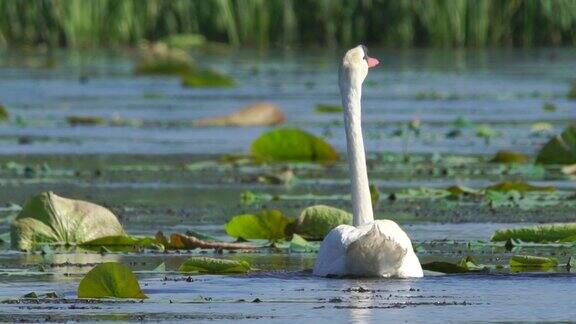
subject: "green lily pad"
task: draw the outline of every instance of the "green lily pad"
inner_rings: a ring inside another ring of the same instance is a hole
[[[545,257],[522,255],[515,255],[510,258],[509,263],[512,270],[525,269],[537,269],[542,270],[552,268],[558,266],[559,262],[556,258],[549,257]]]
[[[235,81],[230,77],[222,73],[212,69],[200,69],[196,68],[182,76],[182,85],[188,87],[231,87],[235,86]]]
[[[319,250],[319,246],[313,244],[304,239],[303,237],[297,234],[293,234],[292,240],[290,242],[290,251],[292,252],[301,253],[316,252]]]
[[[352,214],[340,209],[334,207],[323,205],[315,205],[304,209],[298,219],[296,225],[295,233],[307,239],[314,240],[321,240],[334,228],[343,224],[352,225]]]
[[[562,224],[540,225],[528,227],[523,227],[501,230],[497,230],[492,236],[491,241],[500,241],[505,242],[509,240],[519,240],[525,242],[533,242],[538,243],[551,242],[566,241],[569,237],[574,237],[576,242],[576,223],[565,223],[567,224]]]
[[[328,114],[335,113],[342,113],[343,111],[343,107],[340,105],[319,104],[317,104],[315,108],[315,112],[318,113],[330,113]]]
[[[148,297],[142,292],[137,279],[131,270],[126,266],[122,264],[114,262],[106,262],[108,263],[99,264],[87,273],[78,286],[78,298],[131,298],[144,299]]]
[[[500,183],[493,185],[487,187],[486,190],[506,192],[510,191],[527,192],[552,192],[556,190],[553,186],[537,186],[531,185],[525,182],[517,181],[519,182],[505,181]]]
[[[0,122],[3,122],[8,120],[9,118],[9,114],[7,109],[4,105],[0,104]]]
[[[528,163],[530,158],[526,155],[522,153],[506,150],[501,150],[496,153],[494,157],[490,160],[490,162],[495,163],[505,163],[509,164],[513,163],[520,164]]]
[[[233,237],[247,239],[266,239],[272,241],[286,238],[287,234],[286,234],[288,226],[294,222],[293,220],[286,217],[279,210],[265,210],[256,214],[246,214],[235,216],[225,224],[225,230],[228,235]]]
[[[265,161],[299,161],[328,162],[338,160],[338,154],[332,146],[323,140],[311,134],[301,130],[293,128],[279,128],[267,132],[259,136],[251,145],[251,152],[254,158]]]
[[[182,264],[179,268],[179,272],[184,272],[216,274],[226,274],[245,273],[249,272],[251,268],[248,262],[205,257],[191,257]]]
[[[23,250],[30,250],[43,243],[64,245],[79,244],[107,236],[122,236],[126,235],[116,216],[106,208],[89,202],[64,198],[50,192],[44,192],[29,199],[11,225],[11,244],[13,248]]]
[[[206,44],[206,39],[203,35],[197,34],[174,34],[176,35],[171,35],[167,37],[164,41],[168,46],[172,48],[176,48],[185,50],[193,48],[202,46]]]
[[[559,164],[563,165],[576,163],[576,124],[572,124],[565,129],[561,134],[554,137],[542,147],[538,153],[536,160],[536,163],[545,164]]]

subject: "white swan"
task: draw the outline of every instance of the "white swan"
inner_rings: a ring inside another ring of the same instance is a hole
[[[347,225],[341,225],[333,229],[323,240],[315,263],[313,274],[320,276],[342,276],[346,275],[376,277],[395,277],[399,278],[422,277],[423,273],[419,260],[413,250],[410,238],[393,220],[374,220],[370,195],[361,125],[361,100],[362,84],[368,73],[368,69],[375,66],[379,63],[376,59],[368,57],[366,46],[360,45],[348,51],[343,59],[339,74],[339,83],[344,111],[344,116],[350,174],[353,211],[353,226]]]

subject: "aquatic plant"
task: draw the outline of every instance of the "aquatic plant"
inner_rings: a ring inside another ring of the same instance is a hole
[[[300,161],[327,162],[336,161],[338,158],[338,154],[332,146],[323,140],[307,132],[294,128],[279,128],[267,132],[259,136],[251,145],[251,153],[255,159],[263,161]]]
[[[96,116],[68,116],[66,119],[67,123],[72,126],[89,125],[104,125],[108,122],[104,118]]]
[[[342,224],[351,225],[352,223],[352,214],[340,209],[334,207],[323,205],[316,205],[305,208],[301,213],[296,223],[295,232],[306,239],[315,240],[321,240],[334,228]]]
[[[226,223],[224,227],[227,234],[233,237],[245,239],[265,239],[273,242],[285,238],[289,236],[288,231],[289,226],[295,221],[286,217],[279,210],[265,210],[255,214],[244,214],[235,216]]]
[[[315,112],[318,113],[325,113],[330,114],[335,113],[339,113],[343,112],[343,107],[340,105],[321,104],[317,104],[315,107]]]
[[[555,242],[564,241],[569,242],[576,241],[576,223],[567,223],[565,224],[557,224],[541,225],[526,227],[521,227],[501,230],[497,230],[492,236],[491,240],[496,242],[500,241],[504,242],[510,240],[519,240],[525,242],[534,242],[538,243],[545,242]]]
[[[178,271],[188,273],[217,274],[231,274],[246,273],[252,270],[248,261],[241,261],[204,257],[191,257],[184,262],[179,268]]]
[[[554,137],[541,148],[537,155],[536,163],[545,164],[576,164],[576,124],[572,124],[565,129],[562,133]]]
[[[543,270],[555,267],[559,265],[558,259],[551,257],[530,256],[526,255],[515,255],[510,258],[509,263],[510,267],[512,271],[533,270]]]
[[[514,163],[521,164],[528,163],[529,161],[529,157],[523,153],[506,150],[501,150],[496,153],[494,157],[490,160],[490,162],[495,163],[508,163],[506,164]]]
[[[7,109],[4,105],[0,104],[0,122],[3,122],[8,120],[9,118],[9,113]]]
[[[576,99],[576,81],[572,83],[570,90],[568,94],[568,98],[571,99]]]
[[[211,41],[222,41],[234,45],[253,45],[257,46],[305,44],[348,45],[362,38],[366,43],[402,46],[419,45],[450,46],[470,46],[519,45],[524,46],[547,45],[576,45],[576,26],[575,5],[573,0],[535,1],[460,0],[455,3],[439,0],[420,1],[400,0],[345,1],[285,0],[191,0],[151,0],[144,2],[137,0],[112,0],[84,1],[74,0],[52,1],[31,0],[27,1],[0,1],[0,45],[25,45],[46,44],[53,47],[66,46],[73,47],[135,45],[143,39],[156,40],[179,34],[199,34]]]
[[[236,85],[235,81],[230,77],[216,70],[209,68],[195,68],[189,72],[182,75],[181,82],[183,86],[190,87],[232,87]]]
[[[137,279],[129,268],[122,264],[114,262],[108,262],[98,265],[88,272],[80,282],[77,293],[78,298],[131,298],[144,299],[148,298],[142,291]]]
[[[285,115],[279,107],[271,103],[265,102],[256,102],[258,103],[253,103],[239,109],[227,115],[207,118],[194,121],[194,126],[268,126],[282,124],[285,120]]]
[[[168,48],[164,43],[155,43],[146,48],[134,67],[134,73],[141,75],[184,75],[192,72],[195,67],[195,62],[187,53],[181,50]]]
[[[41,244],[57,244],[62,245],[79,244],[107,236],[125,236],[124,231],[116,216],[106,208],[86,201],[76,200],[61,197],[51,192],[43,192],[29,199],[11,224],[11,244],[13,249],[30,250]]]

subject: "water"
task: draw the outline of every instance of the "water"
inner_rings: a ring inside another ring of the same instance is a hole
[[[270,101],[282,107],[290,126],[297,126],[327,139],[340,153],[346,150],[340,114],[315,114],[315,104],[339,104],[335,54],[321,51],[268,53],[242,51],[225,54],[196,53],[197,61],[226,71],[239,82],[234,89],[183,89],[175,77],[134,77],[131,72],[132,59],[124,53],[56,53],[57,69],[29,67],[43,63],[43,56],[0,53],[0,101],[8,107],[14,118],[0,127],[0,203],[23,204],[28,196],[50,189],[64,196],[90,200],[111,207],[130,234],[152,235],[159,230],[169,233],[193,229],[224,238],[223,224],[233,215],[272,207],[296,217],[302,208],[319,202],[349,209],[346,162],[342,161],[328,168],[309,165],[292,165],[299,180],[291,186],[260,184],[255,179],[258,175],[277,172],[285,166],[262,165],[227,166],[217,162],[223,154],[248,154],[251,141],[267,128],[191,128],[193,119],[224,114],[255,101]],[[0,251],[0,321],[29,320],[154,320],[320,322],[397,322],[570,321],[576,314],[568,298],[575,276],[563,270],[545,273],[437,275],[431,273],[419,280],[319,279],[309,274],[315,255],[265,252],[256,254],[228,254],[224,257],[249,260],[260,272],[244,276],[195,276],[191,282],[175,271],[190,253],[144,253],[106,254],[59,252],[46,256],[14,252],[3,246]],[[576,66],[575,51],[563,49],[455,51],[433,50],[370,50],[383,64],[370,72],[364,92],[363,116],[371,179],[385,195],[409,188],[428,187],[443,188],[456,183],[477,188],[502,180],[524,179],[538,185],[554,185],[567,195],[576,189],[574,182],[554,168],[507,171],[486,161],[499,149],[511,149],[532,155],[553,135],[565,127],[576,115],[574,104],[565,97]],[[525,248],[508,253],[502,247],[467,250],[466,241],[487,241],[496,229],[553,221],[571,221],[576,207],[571,202],[531,208],[489,208],[481,201],[456,202],[422,199],[392,201],[384,198],[377,207],[376,217],[398,220],[416,244],[426,247],[418,253],[421,261],[456,260],[470,254],[483,263],[506,264],[511,255],[521,253],[555,256],[565,264],[575,247]],[[134,268],[149,299],[142,303],[115,301],[87,304],[75,300],[78,282],[94,263],[117,260]],[[65,119],[73,114],[139,120],[144,126],[69,126]],[[458,116],[477,124],[488,124],[502,134],[487,143],[476,135],[475,127],[465,128],[461,137],[446,138]],[[66,299],[27,304],[9,302],[29,292],[59,291]],[[240,195],[247,190],[282,195],[289,198],[246,205],[240,202]],[[408,120],[422,120],[421,136],[407,138],[394,135]],[[0,233],[8,231],[13,210],[0,204]],[[530,126],[536,122],[550,123],[552,130],[543,134],[534,133]],[[11,162],[34,167],[34,175],[8,167]],[[149,273],[163,261],[169,273]],[[548,101],[558,108],[551,113],[541,108]],[[440,163],[431,162],[430,153],[442,153]],[[405,153],[413,155],[410,164],[397,157]],[[206,161],[213,163],[207,168],[190,168]],[[38,265],[44,265],[46,273],[38,273]],[[39,167],[46,162],[48,171]]]

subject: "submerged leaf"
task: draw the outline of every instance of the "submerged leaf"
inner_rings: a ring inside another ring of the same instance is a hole
[[[531,256],[523,255],[514,255],[509,259],[509,264],[512,270],[524,268],[531,269],[547,269],[552,268],[558,266],[559,262],[556,258],[548,257]]]
[[[125,236],[125,232],[115,215],[106,208],[89,202],[64,198],[50,192],[44,192],[28,200],[11,225],[11,243],[13,248],[23,250],[29,250],[43,243],[67,245],[68,244],[79,244],[107,236]]]
[[[564,130],[561,134],[556,136],[543,146],[538,153],[536,160],[536,163],[547,164],[576,164],[576,124],[572,124]]]
[[[184,272],[204,273],[215,274],[222,274],[245,273],[249,272],[251,268],[248,262],[204,257],[191,257],[180,266],[179,271]]]
[[[491,239],[493,241],[498,241],[519,240],[525,242],[533,242],[538,243],[551,242],[566,241],[573,236],[576,242],[576,223],[568,223],[563,224],[540,225],[529,227],[523,227],[501,230],[497,230],[493,235]]]
[[[78,286],[78,298],[134,298],[143,299],[148,297],[142,291],[136,278],[130,269],[126,266],[122,264],[114,262],[99,264],[86,274]]]
[[[293,128],[279,128],[267,132],[259,136],[251,145],[251,153],[256,159],[266,161],[304,161],[325,162],[336,161],[338,158],[338,154],[332,146],[323,140],[307,132]]]
[[[256,214],[245,214],[236,216],[226,223],[225,226],[226,233],[230,236],[238,238],[249,239],[265,239],[273,241],[285,238],[288,225],[292,224],[293,220],[286,217],[279,210],[266,210]]]
[[[295,233],[296,233],[307,239],[316,240],[322,240],[327,235],[329,231],[338,226],[343,224],[352,225],[352,214],[340,209],[334,207],[323,205],[315,205],[304,209],[298,219],[296,225]]]

